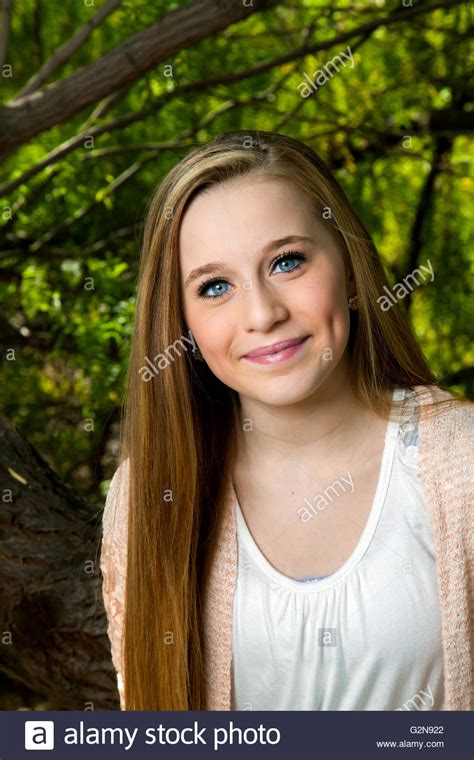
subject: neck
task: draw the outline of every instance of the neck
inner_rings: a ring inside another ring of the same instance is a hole
[[[350,374],[344,372],[334,373],[310,396],[295,404],[282,406],[272,406],[246,396],[240,396],[241,407],[238,451],[241,458],[250,462],[261,461],[269,462],[287,458],[289,463],[297,453],[299,460],[304,459],[306,451],[312,461],[319,452],[325,458],[336,452],[352,447],[354,438],[368,421],[374,419],[374,414],[358,403],[350,386]]]

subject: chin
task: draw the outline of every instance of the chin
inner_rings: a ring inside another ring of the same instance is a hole
[[[252,391],[245,393],[248,397],[256,400],[263,404],[274,406],[289,406],[300,403],[313,394],[322,382],[316,383],[314,381],[310,383],[306,382],[297,383],[290,378],[285,378],[276,383],[272,387],[270,384],[265,388],[253,388]]]

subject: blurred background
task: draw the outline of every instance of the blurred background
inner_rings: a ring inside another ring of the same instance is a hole
[[[474,226],[472,133],[474,125],[472,4],[463,1],[321,0],[196,0],[192,2],[96,0],[4,0],[1,8],[0,211],[1,372],[0,489],[12,497],[2,501],[0,567],[3,642],[0,651],[0,708],[100,709],[116,704],[98,585],[97,544],[102,504],[116,463],[120,414],[135,302],[135,291],[144,214],[159,180],[189,151],[221,132],[236,129],[276,130],[305,141],[329,164],[375,241],[392,285],[429,260],[435,275],[401,301],[439,381],[474,399],[472,239]],[[64,670],[64,660],[72,645],[80,656]],[[311,88],[315,71],[331,72]],[[350,50],[355,65],[340,55]]]

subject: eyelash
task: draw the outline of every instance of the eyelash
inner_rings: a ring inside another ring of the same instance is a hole
[[[198,290],[198,297],[211,300],[217,300],[230,291],[225,292],[220,295],[205,295],[205,291],[213,284],[220,282],[227,282],[223,279],[211,278],[201,284]],[[281,261],[285,259],[295,259],[301,262],[306,261],[308,257],[304,254],[296,251],[289,251],[281,254],[272,261],[272,268]],[[299,265],[288,272],[289,273],[296,271],[300,268]]]

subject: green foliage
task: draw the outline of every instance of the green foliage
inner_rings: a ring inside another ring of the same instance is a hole
[[[56,470],[96,499],[102,495],[97,483],[110,473],[116,435],[134,313],[142,218],[157,182],[192,146],[209,140],[218,132],[240,128],[278,130],[306,141],[328,162],[375,240],[392,281],[406,274],[415,221],[441,138],[447,140],[425,211],[416,256],[420,264],[430,258],[436,275],[433,284],[414,293],[410,307],[411,320],[433,369],[451,386],[473,395],[472,302],[472,261],[469,248],[474,226],[472,148],[458,115],[472,113],[472,82],[467,74],[469,14],[468,3],[418,13],[408,20],[385,25],[302,57],[295,53],[304,44],[315,45],[410,7],[387,1],[331,4],[322,0],[302,0],[258,13],[174,55],[134,83],[106,114],[84,126],[94,108],[41,134],[5,159],[1,183],[18,178],[56,147],[84,131],[78,147],[0,199],[0,215],[3,225],[1,267],[3,355],[2,412],[21,428]],[[9,57],[14,77],[4,79],[4,100],[12,99],[44,62],[99,10],[74,0],[38,5],[30,0],[18,0],[13,6]],[[179,6],[178,2],[134,2],[122,3],[47,83],[68,76]],[[302,99],[296,85],[350,45],[354,52],[355,68],[345,67],[308,98]],[[92,129],[124,115],[149,112],[129,126],[91,138]],[[251,76],[238,75],[287,53],[289,59]],[[182,88],[209,78],[215,84],[179,93]],[[175,141],[176,145],[154,151],[153,145]],[[445,129],[432,127],[438,117],[445,117]],[[146,158],[139,171],[127,172]],[[307,39],[304,29],[314,24]],[[224,76],[237,78],[219,83]]]

